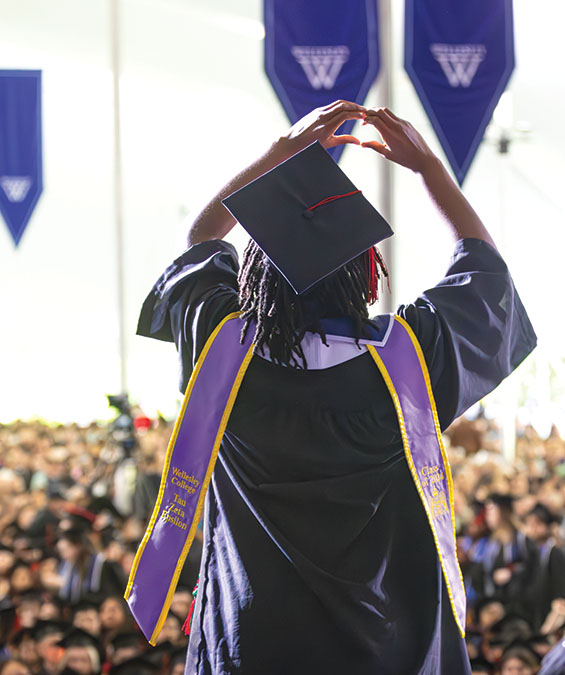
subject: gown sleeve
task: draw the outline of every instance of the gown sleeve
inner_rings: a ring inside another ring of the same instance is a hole
[[[221,240],[210,240],[192,246],[170,265],[156,282],[143,304],[137,327],[137,334],[144,336],[175,343],[180,358],[180,391],[184,392],[196,361],[209,336],[221,320],[230,313],[238,310],[237,278],[239,266],[236,250],[231,244]]]
[[[517,292],[507,267],[497,250],[485,241],[477,239],[462,239],[457,242],[454,254],[445,277],[434,287],[424,292],[414,303],[400,306],[397,313],[409,323],[421,344],[428,367],[442,429],[491,391],[520,364],[536,345],[536,335]]]

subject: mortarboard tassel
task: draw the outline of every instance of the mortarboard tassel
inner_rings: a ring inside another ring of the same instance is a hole
[[[367,300],[368,304],[372,304],[378,300],[379,294],[379,282],[381,279],[381,272],[387,280],[387,285],[390,293],[390,279],[388,269],[380,252],[376,246],[372,246],[367,252],[367,270],[368,292]]]
[[[199,583],[199,577],[192,592],[193,598],[187,617],[182,627],[182,631],[186,636],[190,636],[193,615],[198,591]]]
[[[388,268],[380,251],[377,246],[373,246],[374,250],[377,261],[385,278],[386,278],[387,282],[388,291],[391,292],[390,283],[390,277]]]
[[[378,289],[379,275],[376,263],[376,256],[374,247],[371,247],[368,252],[368,257],[367,262],[368,268],[367,272],[368,280],[368,303],[373,304],[378,298]]]

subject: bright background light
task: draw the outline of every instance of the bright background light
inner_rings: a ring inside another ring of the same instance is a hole
[[[104,394],[120,391],[114,219],[112,91],[109,1],[95,0],[0,0],[0,68],[40,68],[43,72],[43,122],[45,189],[18,250],[14,248],[6,227],[0,226],[0,278],[3,322],[0,340],[0,422],[40,416],[48,420],[85,422],[110,416]],[[187,222],[223,183],[266,148],[289,124],[263,72],[261,0],[206,0],[122,0],[120,40],[123,69],[121,88],[124,174],[126,310],[129,388],[133,400],[140,403],[147,413],[175,414],[178,402],[176,353],[171,345],[135,337],[135,325],[142,300],[160,273],[184,248]],[[540,350],[518,372],[509,390],[492,398],[491,409],[501,412],[504,400],[517,399],[523,412],[541,426],[565,418],[564,318],[561,299],[565,222],[563,200],[565,141],[565,79],[561,71],[561,33],[565,12],[562,0],[514,0],[517,70],[467,178],[465,192],[499,243],[540,337]],[[391,264],[397,302],[408,302],[442,277],[453,246],[416,176],[401,169],[395,171],[395,254]],[[443,158],[432,129],[402,68],[402,3],[393,1],[394,107],[398,115],[410,119]],[[378,207],[381,157],[352,147],[346,149],[341,166]],[[495,143],[503,128],[514,137],[508,155],[501,156]],[[372,106],[380,103],[378,82],[366,101]],[[230,238],[241,249],[246,237],[236,229]],[[369,138],[369,129],[358,129],[361,139]]]

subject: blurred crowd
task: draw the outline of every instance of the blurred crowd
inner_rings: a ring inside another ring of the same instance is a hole
[[[135,624],[123,597],[131,566],[157,496],[163,462],[172,427],[163,420],[153,423],[142,415],[133,417],[128,410],[109,425],[69,426],[48,426],[38,423],[16,423],[0,428],[0,675],[97,675],[104,672],[119,675],[183,675],[188,638],[183,628],[191,607],[201,551],[201,538],[199,534],[182,574],[157,645],[151,648]]]
[[[141,414],[132,414],[125,402],[118,401],[119,415],[112,424],[49,426],[36,422],[0,426],[0,675],[146,675],[183,675],[190,613],[201,550],[201,537],[192,548],[156,648],[147,646],[122,598],[129,572],[157,495],[163,462],[172,426],[164,420],[151,421]],[[515,461],[509,465],[502,456],[496,424],[480,416],[473,421],[461,417],[445,434],[452,465],[458,549],[468,602],[466,642],[475,675],[565,675],[565,649],[562,645],[565,621],[565,443],[554,429],[548,439],[541,439],[532,428],[522,429],[518,435]]]
[[[475,420],[460,418],[445,432],[453,475],[453,489],[459,557],[466,590],[468,611],[466,640],[474,674],[531,675],[565,675],[565,648],[562,644],[565,620],[565,443],[554,427],[547,439],[542,439],[531,426],[521,429],[517,436],[514,461],[506,462],[501,451],[501,436],[494,422],[481,415]],[[540,667],[542,660],[553,647],[552,653]]]

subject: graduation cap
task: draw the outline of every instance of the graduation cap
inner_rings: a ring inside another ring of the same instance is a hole
[[[92,521],[88,518],[81,514],[66,514],[60,522],[57,532],[57,538],[69,540],[73,543],[79,543],[85,540],[87,536],[92,529]]]
[[[73,618],[78,613],[84,611],[93,610],[98,612],[101,604],[100,600],[92,594],[88,594],[88,596],[82,599],[72,606]]]
[[[116,651],[123,648],[135,647],[139,647],[143,644],[142,641],[142,637],[140,633],[132,632],[126,632],[122,633],[119,633],[113,637],[109,642]]]
[[[552,525],[554,523],[559,522],[559,520],[552,511],[543,504],[539,502],[525,515],[530,516],[534,516],[538,518],[541,522],[548,526]]]
[[[112,667],[110,671],[109,675],[153,675],[160,672],[161,668],[159,665],[155,665],[145,657],[136,657],[127,661]]]
[[[145,653],[144,656],[149,662],[160,667],[167,665],[174,650],[175,650],[175,646],[168,640],[157,644]]]
[[[491,503],[508,512],[511,512],[513,508],[514,498],[512,495],[500,493],[491,493],[486,500],[487,503]]]
[[[40,604],[45,600],[43,591],[34,589],[30,589],[22,593],[19,597],[19,604],[30,603],[38,603]]]
[[[347,177],[319,142],[315,142],[276,167],[221,201],[255,241],[297,294],[303,293],[328,276],[393,233],[387,222]]]
[[[53,635],[59,635],[63,636],[69,627],[69,623],[56,620],[39,620],[34,627],[32,633],[32,637],[38,642]]]
[[[90,647],[95,649],[99,657],[100,665],[105,661],[105,651],[101,641],[91,634],[79,628],[74,627],[67,631],[63,638],[58,643],[58,645],[66,649],[70,647]]]
[[[471,669],[473,675],[478,674],[492,675],[493,671],[493,665],[489,663],[486,659],[479,657],[470,661]]]
[[[73,530],[87,532],[91,531],[96,516],[85,509],[75,510],[74,508],[66,512],[59,525],[59,531],[62,532],[69,530]]]

